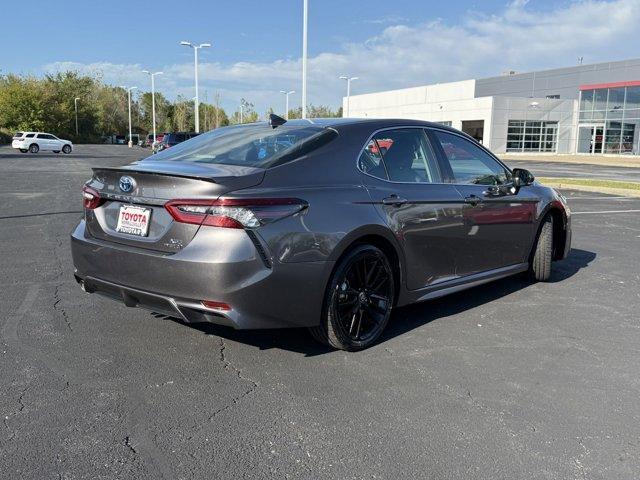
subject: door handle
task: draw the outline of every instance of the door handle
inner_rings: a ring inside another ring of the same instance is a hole
[[[382,204],[385,205],[392,205],[399,206],[407,203],[409,201],[405,198],[400,197],[396,194],[393,194],[388,197],[382,199]]]
[[[464,198],[465,203],[475,206],[483,201],[482,200],[479,196],[477,196],[473,194]]]

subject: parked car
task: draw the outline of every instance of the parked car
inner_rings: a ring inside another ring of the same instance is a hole
[[[52,151],[59,154],[61,150],[64,154],[70,154],[73,149],[72,141],[61,139],[52,134],[40,132],[17,132],[12,141],[12,147],[19,150],[23,153],[37,153],[41,150],[46,151]]]
[[[416,120],[346,119],[283,120],[275,116],[271,122],[225,127],[121,168],[97,168],[83,189],[84,217],[70,236],[76,278],[86,292],[94,292],[190,322],[210,322],[242,329],[307,326],[317,340],[348,351],[368,347],[379,338],[395,307],[431,299],[514,274],[525,273],[533,280],[549,280],[552,262],[567,257],[571,242],[571,214],[563,195],[538,183],[527,169],[511,169],[466,134],[448,127]]]
[[[154,145],[154,153],[157,153],[163,150],[167,149],[192,138],[200,134],[193,132],[172,132],[170,133],[165,133],[162,138]]]

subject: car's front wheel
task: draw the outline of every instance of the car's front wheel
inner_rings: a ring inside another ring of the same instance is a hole
[[[533,251],[530,263],[529,275],[533,280],[540,281],[548,281],[551,275],[551,268],[553,257],[553,217],[549,214],[543,221],[534,251]]]
[[[29,151],[30,153],[34,153],[34,154],[39,152],[39,146],[36,144],[32,144],[31,146],[30,144]]]
[[[71,146],[67,144],[63,146],[62,150],[64,154],[70,154],[72,150]]]
[[[342,350],[355,351],[369,347],[378,339],[388,322],[392,310],[395,292],[395,283],[392,268],[386,255],[377,247],[370,245],[360,245],[347,253],[339,262],[326,289],[320,326],[310,328],[313,337],[321,342]]]

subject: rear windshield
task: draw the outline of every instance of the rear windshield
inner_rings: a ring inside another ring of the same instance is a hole
[[[177,161],[247,166],[261,168],[266,168],[280,164],[304,154],[326,143],[336,136],[336,132],[316,125],[290,126],[282,125],[275,129],[265,123],[260,123],[220,128],[200,135],[150,157],[149,160],[158,161]]]
[[[22,137],[23,133],[24,132],[18,132],[13,136],[16,137]]]

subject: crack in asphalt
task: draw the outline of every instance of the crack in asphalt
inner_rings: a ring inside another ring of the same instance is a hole
[[[71,331],[74,331],[72,326],[68,315],[66,311],[60,304],[62,299],[59,294],[59,289],[64,284],[59,284],[55,286],[54,295],[54,300],[53,307],[54,311],[59,312],[64,320],[67,328]]]
[[[10,442],[14,439],[16,434],[16,430],[10,428],[8,421],[10,418],[15,416],[23,412],[26,407],[23,400],[25,394],[29,390],[30,386],[26,386],[20,393],[16,401],[20,407],[15,411],[3,417],[3,424],[7,430],[12,430],[12,432],[8,439]]]
[[[53,309],[55,312],[59,312],[65,323],[68,330],[73,331],[73,328],[70,319],[66,310],[61,304],[62,300],[60,293],[60,288],[67,282],[61,281],[56,284],[54,291],[54,298]],[[57,278],[62,280],[64,273],[64,268],[61,255],[56,255],[58,273]],[[56,237],[56,250],[62,250],[62,240],[58,234]]]
[[[251,379],[242,375],[242,370],[236,367],[228,360],[225,352],[226,350],[226,345],[223,339],[220,336],[220,360],[223,364],[224,370],[228,370],[233,369],[236,377],[241,380],[250,384],[249,388],[239,395],[232,398],[231,402],[213,412],[210,416],[208,422],[221,413],[238,404],[242,399],[250,394],[258,388],[258,384]]]
[[[124,442],[125,446],[130,450],[132,451],[134,455],[137,455],[138,453],[135,447],[131,442],[130,436],[126,436]]]

